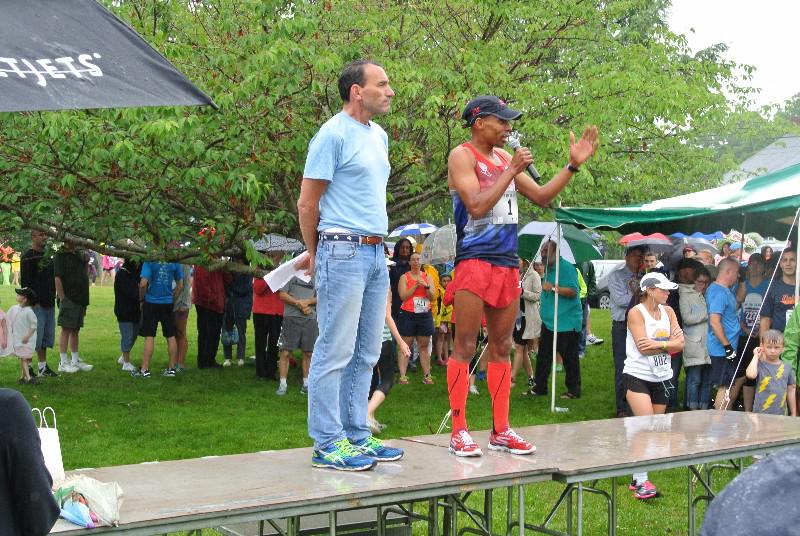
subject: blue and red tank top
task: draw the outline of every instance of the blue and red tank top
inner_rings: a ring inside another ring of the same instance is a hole
[[[481,218],[472,218],[455,189],[450,191],[453,202],[456,230],[456,264],[463,260],[472,259],[480,259],[497,266],[518,267],[517,244],[518,211],[515,186],[513,180],[504,194],[492,209]],[[509,163],[501,153],[493,152],[502,164],[498,165],[487,159],[468,143],[463,143],[462,147],[467,148],[476,158],[475,172],[482,191],[492,186],[507,167]]]

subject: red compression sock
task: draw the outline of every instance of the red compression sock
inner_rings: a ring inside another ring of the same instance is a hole
[[[501,363],[492,361],[488,363],[487,372],[487,379],[488,387],[492,401],[493,421],[493,426],[495,433],[501,433],[509,428],[509,408],[510,388],[511,366],[510,362]]]
[[[452,422],[452,433],[467,429],[466,418],[466,403],[468,395],[469,383],[469,362],[462,362],[452,357],[448,360],[447,369],[447,380]]]

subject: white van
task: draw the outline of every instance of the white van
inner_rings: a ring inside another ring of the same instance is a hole
[[[608,277],[613,271],[624,266],[625,260],[592,260],[591,262],[594,267],[596,284],[596,292],[592,295],[588,296],[590,306],[595,308],[610,309],[610,295],[608,289]]]

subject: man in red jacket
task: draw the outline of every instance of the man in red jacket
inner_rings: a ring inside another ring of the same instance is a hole
[[[232,278],[230,273],[219,271],[210,272],[204,267],[195,265],[192,286],[192,301],[196,307],[198,339],[197,360],[198,368],[218,368],[223,366],[216,361],[216,355],[218,351],[225,307],[226,286],[230,284]]]

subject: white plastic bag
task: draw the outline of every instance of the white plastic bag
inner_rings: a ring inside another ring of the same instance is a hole
[[[123,493],[117,482],[104,483],[84,475],[72,476],[61,484],[62,489],[70,489],[76,493],[82,495],[85,500],[85,505],[96,518],[96,526],[118,526]]]
[[[40,438],[42,452],[46,466],[51,476],[55,488],[65,477],[59,436],[56,423],[56,416],[53,407],[47,407],[42,410],[33,407],[32,412],[36,415],[38,415],[39,421],[37,425]],[[48,422],[47,417],[48,410],[52,416],[52,425]]]

